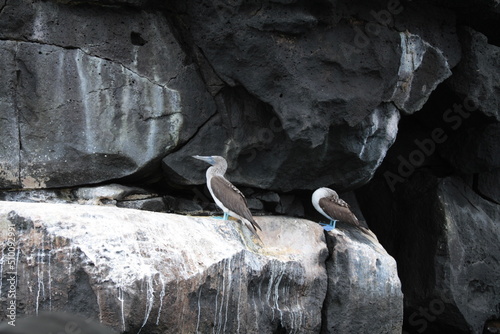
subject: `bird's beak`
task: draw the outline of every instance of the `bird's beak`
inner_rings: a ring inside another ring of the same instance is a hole
[[[212,165],[213,164],[213,160],[211,156],[205,156],[195,155],[191,157],[193,157],[193,158],[204,161]]]

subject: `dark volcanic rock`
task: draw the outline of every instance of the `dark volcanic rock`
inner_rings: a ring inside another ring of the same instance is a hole
[[[283,217],[258,217],[263,245],[254,242],[249,236],[250,232],[235,222],[107,207],[55,204],[1,202],[0,207],[0,221],[1,249],[6,249],[3,259],[17,261],[13,269],[7,269],[7,260],[2,273],[4,283],[9,272],[14,270],[17,281],[17,317],[47,310],[72,312],[127,333],[207,333],[213,330],[229,333],[271,333],[283,330],[287,332],[318,333],[321,327],[321,311],[327,288],[325,262],[327,249],[322,228],[313,222]],[[2,287],[2,310],[9,302],[6,283]],[[9,231],[16,234],[11,246],[6,245]],[[7,319],[4,312],[0,319]]]
[[[357,193],[365,216],[370,222],[370,227],[382,237],[381,242],[398,263],[398,272],[402,282],[405,299],[405,330],[409,333],[468,333],[481,334],[486,321],[500,316],[497,292],[499,288],[500,276],[498,248],[500,232],[498,222],[500,218],[499,205],[480,198],[472,189],[456,178],[447,178],[440,180],[429,174],[418,172],[413,175],[404,183],[397,186],[393,193],[383,179],[377,178]]]
[[[6,3],[0,12],[0,57],[2,65],[1,88],[0,148],[10,155],[0,157],[0,187],[15,187],[36,188],[70,186],[97,182],[133,175],[139,177],[159,173],[159,161],[180,143],[191,137],[214,111],[215,106],[193,65],[184,63],[184,54],[163,14],[120,8],[68,5],[46,1],[17,1]]]
[[[477,175],[476,186],[476,190],[482,197],[498,204],[500,204],[500,169],[493,170],[495,171],[481,173]]]
[[[291,216],[296,217],[304,217],[304,209],[302,204],[299,199],[292,195],[280,195],[280,203],[276,206],[275,211],[279,214]]]
[[[20,144],[19,131],[17,126],[17,114],[14,107],[15,94],[13,94],[16,84],[16,77],[15,72],[11,70],[16,67],[16,57],[14,43],[4,43],[0,42],[0,69],[2,84],[0,84],[0,183],[0,188],[14,188],[19,186],[20,182],[19,158]]]
[[[282,2],[171,2],[164,13],[159,2],[109,0],[98,4],[92,1],[27,1],[5,2],[0,11],[0,57],[5,67],[0,104],[6,111],[0,122],[1,134],[0,147],[7,152],[0,160],[0,186],[31,188],[59,187],[101,182],[119,178],[157,180],[160,175],[160,160],[169,183],[176,185],[202,184],[202,175],[185,158],[202,152],[223,155],[230,161],[234,182],[258,188],[285,191],[315,188],[327,184],[341,188],[352,188],[368,182],[396,137],[399,112],[412,113],[420,109],[436,86],[446,78],[457,60],[454,29],[435,37],[430,31],[433,27],[454,25],[453,19],[443,19],[444,15],[428,15],[433,9],[428,7],[424,10],[405,4],[318,1],[311,4],[302,1]],[[417,29],[422,19],[430,29]]]
[[[215,116],[201,128],[197,135],[180,150],[170,154],[163,160],[164,171],[171,182],[179,184],[203,184],[205,180],[205,171],[209,166],[190,157],[194,155],[223,155],[228,161],[228,177],[233,183],[265,189],[284,191],[300,189],[314,189],[327,184],[337,184],[339,188],[345,188],[360,183],[364,183],[369,180],[395,138],[399,113],[393,105],[386,103],[353,128],[347,127],[330,132],[327,144],[313,148],[308,143],[291,141],[286,135],[277,118],[269,114],[269,108],[258,109],[263,103],[256,103],[254,99],[248,97],[247,103],[240,104],[235,101],[231,103],[231,117]],[[234,126],[241,121],[242,127]],[[324,159],[321,164],[317,159]]]
[[[457,21],[455,12],[449,9],[458,2],[451,0],[449,5],[445,7],[437,7],[442,0],[437,1],[417,0],[415,1],[402,1],[401,4],[404,8],[399,14],[394,16],[394,27],[399,31],[407,31],[418,36],[424,41],[434,47],[436,52],[442,53],[450,67],[454,68],[461,59],[461,44],[457,35]],[[425,6],[420,2],[426,2]],[[387,4],[392,3],[388,0]]]
[[[368,116],[384,101],[390,101],[396,89],[401,56],[420,58],[426,51],[417,45],[415,52],[402,51],[401,35],[388,26],[379,24],[371,11],[386,9],[382,3],[369,6],[361,2],[339,2],[334,5],[326,1],[319,1],[310,7],[301,2],[282,3],[278,2],[250,3],[239,1],[234,3],[208,2],[186,2],[179,6],[189,14],[186,20],[196,44],[200,47],[221,78],[231,85],[241,84],[251,93],[272,106],[288,136],[295,141],[306,141],[314,147],[324,143],[330,127],[346,124],[353,126]],[[425,79],[430,94],[434,82],[441,82],[448,75],[433,71],[423,70],[429,74]],[[430,59],[429,64],[449,70],[447,63],[437,59]],[[395,16],[405,8],[396,6],[392,10]],[[412,90],[411,79],[405,89],[407,94]],[[420,62],[414,61],[412,71],[418,70]],[[362,21],[353,19],[353,15],[360,17]],[[419,85],[415,90],[422,91]]]
[[[177,2],[179,26],[188,27],[181,31],[203,54],[222,80],[234,88],[222,90],[218,97],[219,116],[207,123],[193,139],[178,151],[164,159],[164,168],[171,181],[187,184],[201,184],[203,174],[185,165],[191,163],[186,157],[195,153],[224,155],[229,161],[233,182],[259,188],[286,191],[297,189],[313,189],[328,184],[340,189],[356,187],[370,180],[396,135],[399,113],[395,105],[407,114],[420,109],[436,86],[450,75],[450,64],[456,64],[458,45],[452,28],[440,38],[425,41],[430,32],[420,35],[416,29],[401,33],[394,29],[394,18],[404,9],[409,17],[413,14],[434,24],[454,25],[453,20],[444,22],[435,15],[429,18],[425,12],[400,7],[387,9],[383,3],[370,4],[318,1],[311,5],[300,2],[271,2],[257,3],[241,1],[232,2]],[[389,22],[380,23],[380,17],[389,13]]]
[[[209,333],[215,329],[223,333],[336,333],[339,328],[365,333],[367,329],[394,334],[401,332],[402,297],[394,259],[387,254],[374,237],[340,227],[328,235],[328,248],[323,228],[308,220],[285,217],[255,217],[261,227],[261,243],[251,237],[249,231],[236,222],[99,206],[55,204],[0,202],[0,244],[5,262],[0,271],[3,281],[0,304],[4,309],[11,299],[6,292],[10,289],[9,274],[17,277],[17,302],[15,311],[18,318],[49,310],[71,312],[91,321],[98,321],[123,333]],[[8,241],[8,233],[16,234],[13,241]],[[6,314],[1,314],[0,320],[6,319]]]
[[[500,317],[498,293],[500,286],[500,273],[499,250],[497,246],[500,242],[500,213],[499,204],[486,201],[480,197],[458,180],[454,179],[447,179],[438,187],[438,196],[443,213],[444,235],[438,246],[439,252],[436,257],[436,281],[435,294],[436,298],[442,298],[446,305],[443,311],[442,321],[463,317],[464,326],[463,330],[476,334],[480,334],[487,320]]]
[[[401,333],[403,311],[402,294],[395,262],[380,245],[374,234],[361,232],[351,227],[344,227],[340,222],[337,228],[326,234],[328,247],[331,255],[326,262],[329,287],[323,310],[324,319],[321,333]]]
[[[460,37],[463,47],[463,56],[462,60],[454,71],[453,77],[449,80],[449,84],[453,90],[457,92],[463,98],[468,100],[467,103],[477,108],[487,116],[500,120],[500,47],[488,43],[488,39],[482,34],[469,28],[463,28],[460,33]]]
[[[181,214],[194,215],[199,215],[203,213],[203,207],[196,202],[194,198],[192,199],[176,198],[172,196],[164,196],[164,203],[165,201],[167,211]]]
[[[117,334],[118,332],[112,330],[83,317],[61,312],[45,312],[38,315],[17,319],[13,322],[10,323],[6,321],[0,324],[0,332],[4,334],[53,333],[67,333],[90,334]]]
[[[473,127],[460,129],[460,131],[444,143],[444,147],[440,150],[440,154],[455,168],[463,173],[468,174],[489,172],[500,168],[500,123],[493,123],[491,124],[480,125]]]
[[[162,197],[152,197],[152,198],[128,200],[117,201],[116,206],[118,207],[135,209],[142,210],[158,212],[166,212],[167,207]]]

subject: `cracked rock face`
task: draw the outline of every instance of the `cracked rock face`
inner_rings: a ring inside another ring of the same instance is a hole
[[[353,324],[353,319],[365,312],[372,314],[380,310],[379,304],[391,305],[375,322],[388,333],[400,333],[402,296],[394,262],[373,237],[360,236],[360,231],[338,230],[329,235],[334,246],[327,246],[323,229],[317,224],[308,220],[282,217],[255,217],[263,230],[260,234],[262,245],[255,241],[248,230],[235,221],[223,221],[205,217],[193,217],[87,205],[0,202],[0,230],[3,264],[0,269],[3,280],[1,305],[6,307],[9,274],[17,277],[17,316],[21,317],[51,310],[69,312],[102,324],[122,333],[205,333],[215,331],[230,333],[274,333],[282,331],[289,333],[333,333],[335,328],[367,328]],[[338,303],[349,306],[349,313],[338,312]],[[346,284],[353,290],[346,294]],[[354,310],[352,305],[359,305],[362,309]]]
[[[136,174],[158,174],[158,161],[183,141],[192,136],[193,131],[212,112],[211,99],[204,103],[207,93],[193,67],[183,64],[183,53],[173,36],[163,15],[119,8],[75,6],[46,2],[8,1],[0,14],[0,56],[2,67],[0,107],[2,114],[0,122],[2,151],[9,152],[0,162],[0,187],[46,188],[93,183]]]
[[[341,227],[327,233],[327,242],[331,256],[326,263],[329,287],[323,310],[325,317],[322,327],[322,333],[401,333],[403,314],[403,296],[395,262],[372,235],[361,233],[355,229],[345,229]],[[377,305],[375,310],[373,305]]]
[[[397,32],[394,28],[396,17],[405,10],[420,17],[428,15],[402,5],[388,9],[385,3],[340,2],[318,1],[309,6],[302,2],[256,2],[195,1],[177,3],[180,20],[189,30],[188,34],[202,51],[219,77],[228,85],[237,88],[243,86],[252,97],[239,97],[240,104],[232,102],[235,93],[222,91],[222,105],[228,111],[202,128],[197,138],[163,160],[168,177],[187,184],[201,182],[202,176],[183,166],[189,162],[185,157],[202,152],[223,155],[230,159],[236,172],[233,181],[249,185],[283,191],[295,189],[313,189],[325,184],[334,184],[338,188],[355,187],[369,180],[395,139],[399,117],[399,109],[405,113],[412,113],[420,109],[436,86],[451,74],[449,59],[455,65],[458,46],[450,31],[453,43],[449,43],[449,38],[425,40],[430,34],[417,35]],[[253,110],[252,98],[265,103]],[[258,115],[260,123],[252,124],[250,115]],[[436,25],[440,20],[434,16],[431,21]],[[380,15],[385,15],[384,23],[380,23]]]
[[[425,31],[399,33],[419,25],[415,23],[402,24],[399,15],[424,17],[428,14],[400,4],[392,6],[379,2],[373,4],[319,1],[311,5],[301,2],[267,2],[261,6],[257,3],[216,1],[198,2],[170,2],[166,12],[156,2],[107,0],[100,5],[71,1],[24,1],[5,1],[0,12],[0,56],[2,67],[0,105],[2,109],[0,147],[7,152],[0,160],[0,188],[32,188],[63,187],[101,182],[119,178],[156,180],[162,173],[173,186],[199,184],[204,180],[197,168],[185,160],[192,154],[218,154],[226,156],[232,163],[234,182],[254,187],[283,191],[314,188],[327,184],[342,188],[350,188],[366,183],[373,175],[396,137],[400,112],[412,113],[420,109],[436,86],[448,76],[456,60],[453,56],[454,43],[444,43],[455,32],[450,32],[440,39]],[[439,17],[432,16],[433,27],[440,23]]]
[[[437,290],[441,292],[444,299],[448,298],[450,304],[457,308],[447,307],[444,311],[446,315],[450,315],[454,318],[463,317],[463,325],[473,333],[481,333],[487,320],[500,317],[498,294],[500,287],[500,266],[498,254],[498,248],[500,232],[498,203],[493,203],[481,198],[470,189],[457,180],[448,179],[439,186],[438,195],[444,208],[444,226],[446,232],[441,240],[443,252],[436,258]],[[465,201],[472,202],[474,206],[466,206]]]
[[[21,150],[19,154],[20,181],[25,188],[43,188],[68,184],[81,184],[89,180],[102,181],[121,175],[131,174],[176,145],[183,119],[181,113],[180,96],[177,91],[157,85],[116,63],[88,55],[80,50],[69,50],[58,47],[20,42],[6,42],[5,47],[16,51],[14,56],[18,71],[10,73],[16,76],[17,83],[16,92]],[[166,130],[174,136],[158,138],[157,133]],[[96,168],[92,166],[107,166],[107,168]]]
[[[327,289],[325,263],[327,250],[322,229],[313,222],[288,218],[257,218],[265,233],[261,234],[264,247],[257,247],[250,238],[248,230],[241,230],[235,221],[224,222],[210,218],[198,218],[125,209],[61,204],[3,203],[0,207],[2,241],[11,225],[15,231],[18,313],[27,315],[50,310],[63,310],[96,320],[121,332],[173,333],[188,332],[210,332],[214,329],[224,332],[270,333],[282,328],[288,332],[318,333],[321,326],[321,310]],[[6,266],[1,271],[6,278]]]
[[[500,47],[497,45],[488,44],[488,39],[482,34],[470,28],[464,28],[459,32],[463,46],[464,60],[457,66],[456,73],[450,81],[451,88],[463,97],[468,97],[475,106],[484,114],[488,117],[494,118],[497,122],[500,121],[500,96],[498,92],[500,91],[500,72],[491,69],[500,68]]]
[[[500,218],[498,203],[493,202],[475,192],[473,188],[456,177],[450,177],[439,180],[429,175],[415,175],[403,185],[397,188],[395,193],[389,195],[387,187],[379,182],[365,187],[359,194],[360,202],[364,214],[377,234],[384,236],[381,242],[398,263],[398,273],[401,278],[405,300],[405,330],[409,333],[467,333],[482,334],[488,320],[500,318],[500,311],[498,307],[498,293],[500,278],[498,247],[500,234],[498,222]]]

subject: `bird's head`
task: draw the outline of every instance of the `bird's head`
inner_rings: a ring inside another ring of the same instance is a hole
[[[318,198],[328,197],[332,197],[336,199],[340,198],[339,197],[337,193],[333,190],[329,188],[323,187],[318,189],[313,193],[313,195],[314,197],[320,199]]]

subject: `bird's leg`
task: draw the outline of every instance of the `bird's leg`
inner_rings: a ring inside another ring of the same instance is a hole
[[[212,218],[217,219],[226,220],[230,219],[228,217],[228,213],[226,212],[224,212],[224,216],[223,217],[219,217],[215,216]]]
[[[332,229],[335,229],[337,220],[330,220],[330,226],[332,226]]]
[[[337,220],[330,220],[329,224],[324,223],[320,223],[320,225],[325,229],[323,230],[330,231],[332,230],[335,229],[336,224]]]

